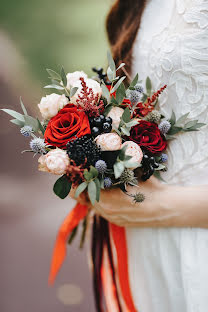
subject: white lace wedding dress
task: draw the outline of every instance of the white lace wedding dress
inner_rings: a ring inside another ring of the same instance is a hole
[[[190,111],[190,119],[197,119],[201,122],[208,123],[208,0],[149,0],[144,11],[140,28],[134,48],[134,61],[133,70],[140,73],[140,78],[144,80],[148,74],[151,78],[155,90],[167,83],[167,89],[160,98],[160,109],[166,116],[170,116],[172,108],[178,117]],[[135,305],[140,312],[208,312],[208,230],[195,228],[160,228],[156,229],[146,228],[126,228],[129,258],[130,281]],[[208,129],[206,125],[201,131],[181,134],[169,144],[168,153],[169,159],[168,163],[169,171],[163,174],[163,178],[170,184],[191,185],[208,184]]]

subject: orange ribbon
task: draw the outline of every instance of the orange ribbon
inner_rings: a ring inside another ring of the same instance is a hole
[[[123,297],[124,300],[129,312],[138,312],[135,307],[133,301],[131,293],[129,278],[128,265],[128,260],[127,245],[126,241],[125,228],[117,226],[117,225],[110,223],[110,226],[113,239],[116,250],[117,255],[117,259],[118,273],[120,286]]]
[[[69,236],[72,231],[87,214],[88,208],[86,205],[83,205],[79,203],[77,203],[75,207],[73,209],[65,219],[59,230],[56,241],[53,253],[52,261],[51,266],[49,277],[49,284],[53,284],[54,281],[58,272],[59,271],[66,256],[67,247],[67,240]]]

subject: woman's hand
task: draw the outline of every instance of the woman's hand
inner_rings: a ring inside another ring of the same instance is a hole
[[[131,198],[122,192],[119,188],[101,191],[100,201],[93,207],[95,211],[109,221],[120,226],[131,227],[201,227],[208,228],[208,185],[196,186],[189,186],[185,187],[181,186],[175,186],[162,183],[154,177],[151,177],[148,181],[139,183],[139,187],[129,187],[127,192],[133,194],[139,191],[145,195],[145,200],[141,203],[134,203]]]

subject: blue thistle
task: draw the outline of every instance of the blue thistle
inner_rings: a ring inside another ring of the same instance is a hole
[[[23,136],[28,137],[32,134],[33,130],[31,126],[25,126],[21,128],[20,131],[20,132]]]
[[[140,93],[144,93],[144,90],[142,86],[138,84],[137,83],[134,87],[136,91]]]
[[[105,161],[103,160],[98,160],[95,164],[95,168],[97,169],[100,174],[104,174],[105,173],[107,169],[107,165]]]
[[[44,141],[44,139],[39,138],[35,138],[31,140],[30,143],[30,148],[31,148],[33,152],[37,153],[41,153],[42,154],[46,153],[45,149],[46,145]]]
[[[168,161],[168,155],[164,153],[162,153],[161,157],[161,161],[164,163]]]
[[[104,179],[104,188],[110,188],[112,186],[112,182],[111,178],[107,177],[105,178]]]
[[[128,99],[132,102],[130,103],[136,104],[140,101],[141,97],[141,93],[139,91],[135,90],[128,90],[127,95]]]
[[[161,122],[158,127],[159,127],[160,132],[163,134],[167,134],[171,127],[171,125],[169,121],[165,120],[161,121]]]

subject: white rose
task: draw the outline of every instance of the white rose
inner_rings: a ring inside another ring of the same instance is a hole
[[[86,79],[84,79],[86,83],[87,87],[92,89],[94,96],[97,96],[98,94],[98,100],[101,97],[102,91],[100,84],[96,81],[92,79],[88,78]],[[70,98],[70,102],[76,105],[77,103],[78,96],[81,95],[82,97],[82,92],[81,94],[82,88],[81,82],[82,81],[78,80],[73,84],[73,87],[78,87],[78,89],[74,95]]]
[[[67,99],[65,95],[60,95],[53,93],[49,95],[48,95],[45,97],[43,97],[38,105],[39,108],[43,118],[46,119],[50,119],[56,115],[59,111],[61,109],[67,104],[68,104],[69,100]]]
[[[95,141],[97,145],[101,148],[101,151],[111,151],[120,150],[122,145],[122,140],[120,136],[118,134],[114,133],[105,133],[96,137]]]
[[[45,171],[58,175],[62,175],[66,173],[67,168],[69,164],[69,158],[66,152],[63,150],[56,148],[58,149],[52,150],[45,155],[43,155],[39,158],[38,163],[39,161],[39,170],[41,171]]]
[[[108,114],[107,116],[112,118],[112,125],[116,128],[118,128],[121,120],[122,114],[123,116],[124,109],[123,109],[119,107],[112,107],[112,108]]]
[[[74,85],[78,80],[79,82],[81,77],[83,77],[85,79],[87,79],[88,78],[87,74],[82,71],[76,71],[72,73],[69,73],[66,75],[67,79],[67,88],[74,87]]]
[[[142,150],[141,149],[139,145],[132,141],[127,141],[121,145],[123,146],[127,146],[125,154],[133,157],[130,160],[130,162],[136,163],[138,165],[135,167],[130,169],[136,169],[140,164],[142,160],[143,156]]]

